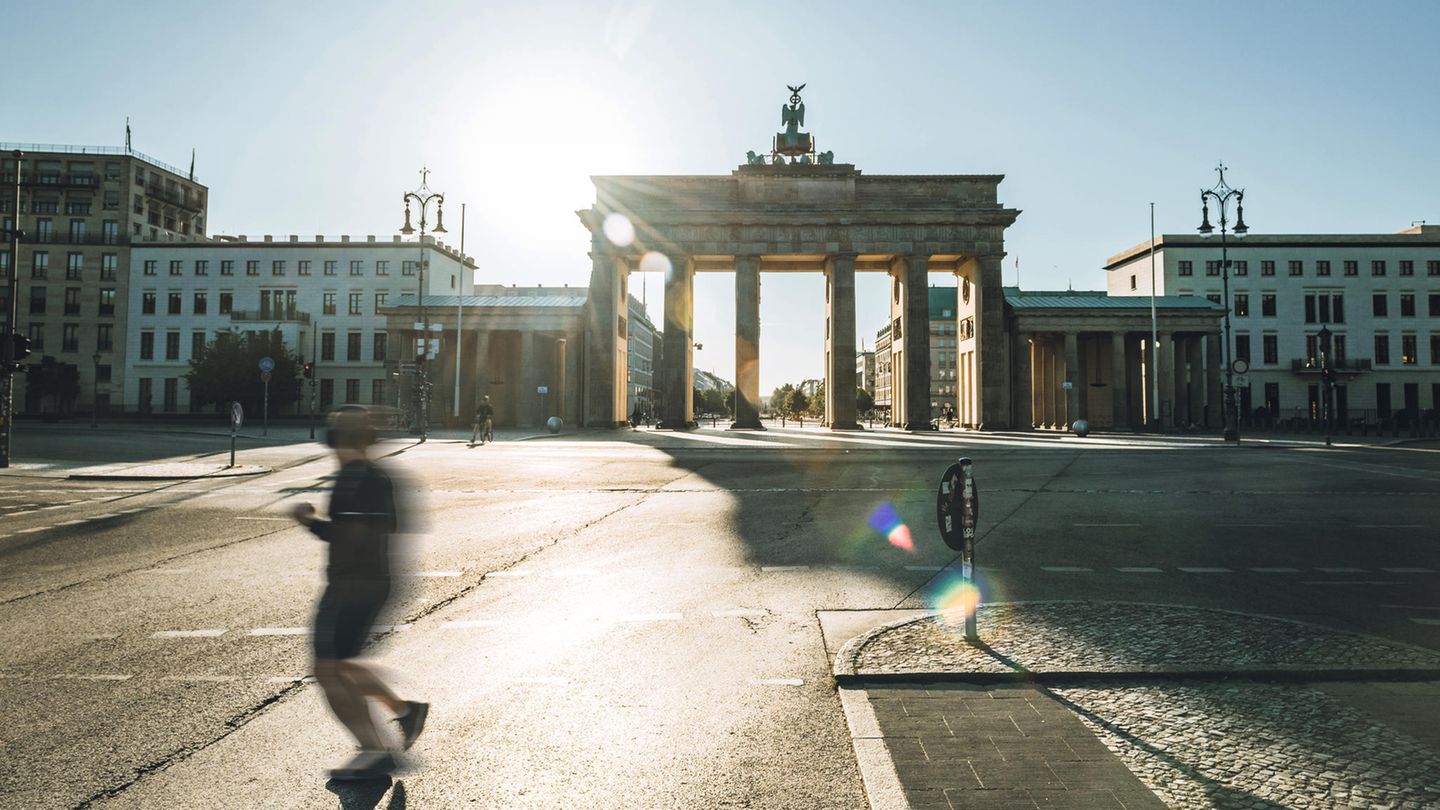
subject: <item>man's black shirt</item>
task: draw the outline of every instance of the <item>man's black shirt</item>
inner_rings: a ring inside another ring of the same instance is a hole
[[[345,584],[368,585],[388,584],[391,575],[390,560],[390,536],[399,528],[393,483],[385,471],[369,459],[347,463],[340,470],[332,492],[328,520],[316,520],[310,528],[313,533],[329,544],[327,575],[330,585]]]

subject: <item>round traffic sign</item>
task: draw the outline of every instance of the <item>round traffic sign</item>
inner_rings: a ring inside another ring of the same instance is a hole
[[[260,371],[268,373],[273,371],[275,367],[275,362],[271,357],[265,356],[260,359],[259,366]]]
[[[1246,374],[1249,369],[1249,362],[1243,358],[1236,358],[1232,363],[1232,371],[1236,374]]]
[[[975,528],[973,516],[966,514],[964,499],[964,488],[965,472],[963,463],[954,463],[948,468],[942,476],[937,495],[936,510],[938,525],[942,539],[948,547],[959,552],[965,548],[965,535],[967,530],[973,534]]]
[[[230,416],[231,425],[233,429],[238,429],[243,423],[243,408],[240,402],[236,401],[231,403]]]

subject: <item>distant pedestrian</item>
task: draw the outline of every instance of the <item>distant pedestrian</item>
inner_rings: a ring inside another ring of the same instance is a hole
[[[481,402],[477,405],[472,426],[472,438],[470,444],[475,446],[478,435],[481,445],[487,441],[493,442],[493,422],[494,410],[488,395],[482,397]]]
[[[637,429],[642,419],[642,407],[638,402],[632,410],[630,421],[631,426],[633,430]]]
[[[330,415],[326,441],[339,459],[340,469],[331,494],[328,520],[317,516],[315,507],[307,501],[292,507],[293,518],[328,544],[327,586],[318,605],[313,636],[314,674],[333,713],[354,737],[362,750],[346,765],[329,773],[338,780],[370,779],[388,775],[398,767],[395,751],[384,743],[371,714],[369,698],[379,702],[394,715],[400,729],[402,749],[408,750],[424,728],[429,704],[398,698],[369,667],[358,660],[376,619],[389,598],[391,587],[391,542],[401,523],[394,482],[384,469],[369,457],[368,451],[377,439],[370,412],[361,406],[344,406]]]

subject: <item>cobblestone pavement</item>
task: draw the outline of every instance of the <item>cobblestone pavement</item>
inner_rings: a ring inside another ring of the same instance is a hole
[[[1172,808],[1440,808],[1440,653],[1301,623],[1208,609],[1118,603],[1046,602],[984,606],[977,617],[983,646],[965,643],[961,629],[939,616],[922,617],[872,631],[849,642],[836,658],[835,674],[855,684],[879,675],[871,697],[905,795],[912,806],[1137,806],[1121,779],[1092,759],[1082,780],[1067,756],[1055,756],[1054,730],[1034,731],[1012,716],[1010,725],[982,725],[942,703],[904,699],[902,713],[891,710],[895,685],[944,677],[963,690],[966,674],[989,680],[1005,675],[1038,678],[1030,703],[1043,707],[1045,698],[1072,715],[1152,794]],[[975,754],[985,744],[964,746],[971,770],[955,777],[928,753],[947,731],[958,739],[983,735],[1006,756],[999,766]],[[1033,764],[1000,791],[985,790],[1016,757]],[[928,694],[941,695],[941,684],[927,684]],[[1003,696],[992,687],[978,687],[991,697]],[[911,752],[917,746],[925,756],[921,764]],[[1070,735],[1070,751],[1082,751]]]

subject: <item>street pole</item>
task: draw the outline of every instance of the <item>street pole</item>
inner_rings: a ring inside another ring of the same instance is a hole
[[[460,415],[461,373],[462,368],[461,359],[463,340],[463,283],[457,291],[457,322],[455,364],[455,379],[453,403],[453,416],[458,422]],[[462,202],[462,217],[460,243],[460,273],[462,281],[465,267],[465,220],[466,204]]]
[[[310,394],[310,421],[309,438],[312,442],[315,438],[316,422],[316,391],[319,368],[316,362],[317,356],[318,334],[318,323],[312,325],[312,335],[311,374],[309,382]]]
[[[420,350],[417,356],[417,380],[419,404],[418,428],[421,442],[427,441],[428,436],[430,386],[427,375],[427,365],[430,343],[430,328],[425,302],[425,291],[426,252],[423,240],[426,233],[428,203],[436,201],[436,224],[431,233],[438,234],[447,232],[443,225],[443,209],[444,195],[430,190],[428,186],[428,169],[421,168],[422,184],[417,190],[404,193],[403,200],[405,207],[405,222],[401,230],[402,234],[409,235],[415,232],[410,221],[410,204],[413,200],[420,207],[419,248],[419,286],[418,299],[421,328]]]
[[[13,355],[15,337],[18,333],[18,287],[19,245],[21,240],[20,217],[20,194],[23,151],[15,150],[12,154],[15,160],[14,194],[10,240],[10,265],[8,269],[6,327],[4,346],[0,348],[0,394],[0,468],[9,468],[11,459],[11,443],[13,428],[13,392],[16,370]]]
[[[269,381],[268,376],[263,382],[264,393],[263,397],[262,416],[262,435],[268,436],[268,395]]]
[[[1158,429],[1159,425],[1158,337],[1158,327],[1156,301],[1155,236],[1155,223],[1154,202],[1150,202],[1150,222],[1151,238],[1150,242],[1151,308],[1151,336],[1149,357],[1151,390],[1150,422],[1152,429]]]
[[[1224,314],[1223,324],[1224,338],[1223,361],[1225,365],[1225,382],[1223,396],[1223,435],[1226,442],[1239,443],[1239,417],[1234,385],[1234,372],[1232,360],[1231,312],[1232,308],[1228,283],[1229,271],[1227,231],[1231,230],[1228,221],[1228,203],[1233,199],[1237,204],[1237,216],[1233,231],[1237,238],[1243,238],[1249,231],[1243,219],[1243,204],[1244,190],[1231,188],[1225,181],[1224,174],[1225,168],[1222,162],[1217,168],[1219,180],[1213,188],[1201,191],[1202,209],[1202,225],[1197,229],[1202,237],[1209,237],[1214,229],[1208,221],[1208,201],[1215,200],[1218,206],[1222,253],[1221,268]]]

